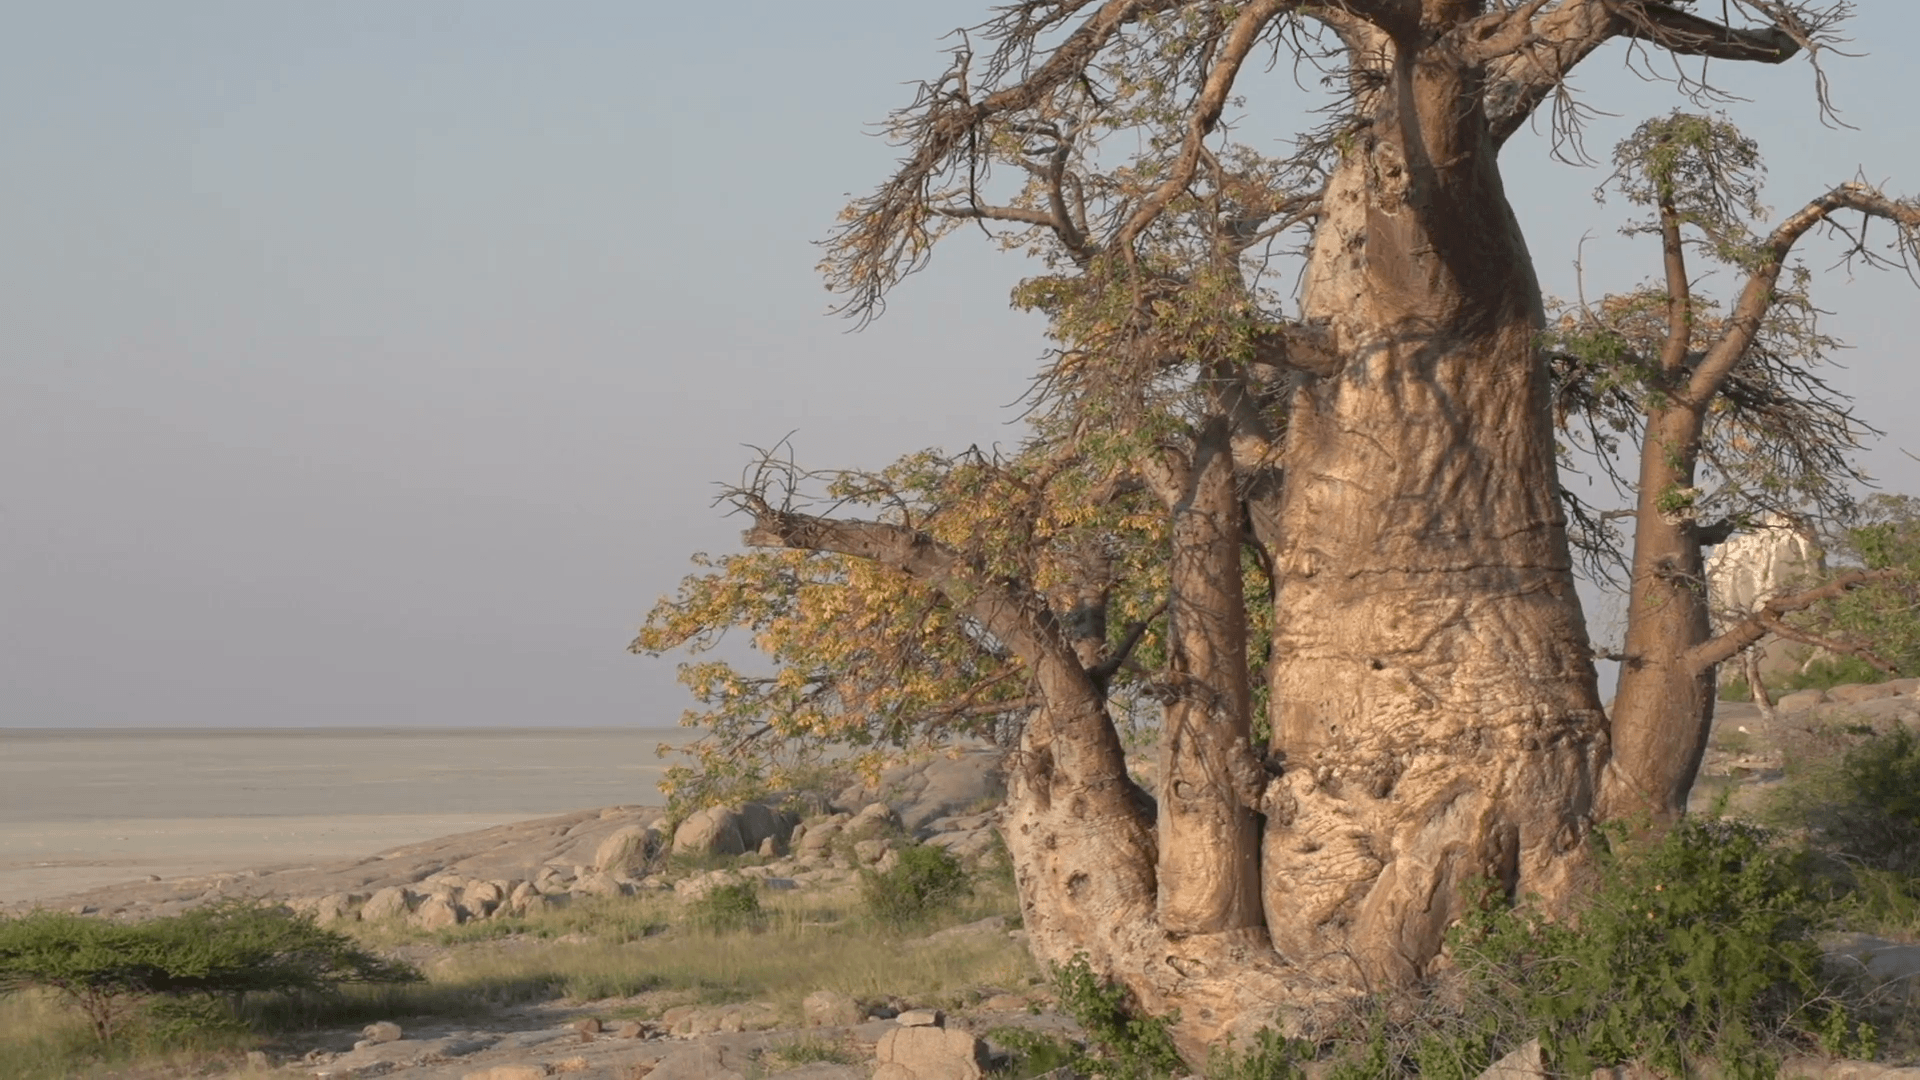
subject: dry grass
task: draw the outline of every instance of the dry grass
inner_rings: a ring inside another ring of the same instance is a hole
[[[950,1009],[967,1003],[975,987],[1025,987],[1040,974],[1022,945],[1001,932],[966,935],[930,945],[912,941],[935,930],[1017,910],[1010,888],[984,881],[974,897],[954,905],[928,925],[906,933],[891,932],[867,917],[848,893],[762,893],[763,914],[752,926],[721,932],[700,928],[671,897],[656,895],[590,901],[526,919],[487,921],[435,934],[392,925],[353,928],[368,945],[404,954],[422,967],[429,979],[422,984],[351,988],[331,998],[249,1000],[245,1010],[262,1036],[233,1035],[171,1045],[134,1041],[103,1056],[84,1026],[47,996],[29,993],[0,997],[0,1080],[50,1080],[71,1077],[165,1078],[240,1069],[246,1048],[264,1043],[288,1051],[309,1046],[313,1030],[352,1028],[376,1019],[480,1021],[499,1008],[544,1001],[603,1002],[608,1016],[645,1015],[681,1002],[768,1001],[797,1021],[801,998],[818,989],[832,989],[867,1001],[895,997]]]

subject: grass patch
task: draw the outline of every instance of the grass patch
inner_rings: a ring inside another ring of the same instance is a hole
[[[767,1062],[777,1070],[788,1070],[815,1063],[854,1065],[861,1064],[866,1060],[865,1056],[843,1042],[815,1036],[809,1036],[769,1049],[765,1055]]]

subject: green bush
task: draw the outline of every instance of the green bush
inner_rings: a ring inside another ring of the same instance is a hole
[[[1868,739],[1845,753],[1823,783],[1813,785],[1820,798],[1804,804],[1805,822],[1816,845],[1875,868],[1910,874],[1920,870],[1920,738],[1903,726]]]
[[[860,890],[864,905],[875,918],[888,926],[903,927],[923,921],[946,905],[972,893],[967,871],[949,851],[935,846],[918,845],[900,849],[896,865],[884,872],[866,870],[861,873]]]
[[[765,912],[760,902],[756,882],[748,881],[718,885],[688,906],[689,915],[696,925],[715,932],[726,932],[760,924],[764,919]]]
[[[1863,660],[1852,656],[1822,658],[1811,661],[1801,670],[1789,673],[1781,678],[1775,693],[1784,693],[1807,689],[1829,690],[1837,686],[1856,683],[1877,683],[1885,680],[1891,676]]]
[[[1062,1008],[1078,1023],[1087,1036],[1093,1052],[1073,1064],[1077,1072],[1110,1080],[1148,1080],[1185,1073],[1184,1063],[1175,1048],[1169,1029],[1178,1016],[1156,1017],[1139,1013],[1133,1006],[1125,989],[1096,976],[1084,954],[1053,970],[1054,985]]]
[[[1314,1060],[1315,1051],[1311,1044],[1303,1040],[1286,1038],[1271,1029],[1262,1029],[1245,1049],[1230,1045],[1211,1047],[1205,1075],[1208,1080],[1302,1080],[1306,1074],[1299,1063]]]
[[[166,1026],[211,1024],[222,1000],[229,1018],[246,993],[326,992],[346,983],[412,982],[422,977],[411,966],[367,952],[344,935],[318,927],[311,919],[282,909],[235,902],[133,924],[46,911],[0,921],[0,993],[35,988],[50,989],[86,1016],[99,1042],[110,1042],[130,1015],[157,996],[165,1002],[154,1018]]]
[[[1770,1076],[1785,1046],[1817,1044],[1830,1053],[1872,1053],[1873,1032],[1826,992],[1815,933],[1827,923],[1827,903],[1814,892],[1806,854],[1781,846],[1767,830],[1736,822],[1688,819],[1654,842],[1598,853],[1601,886],[1574,922],[1549,920],[1528,906],[1492,905],[1464,923],[1451,939],[1455,958],[1466,977],[1468,997],[1452,1030],[1421,1039],[1435,1067],[1448,1059],[1469,1078],[1501,1048],[1538,1036],[1548,1059],[1564,1072],[1582,1076],[1594,1068],[1640,1060],[1669,1075],[1683,1075],[1710,1058],[1727,1077]]]

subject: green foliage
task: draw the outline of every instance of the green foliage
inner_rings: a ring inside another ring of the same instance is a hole
[[[1812,843],[1854,865],[1910,877],[1920,873],[1920,738],[1906,727],[1896,727],[1885,734],[1870,736],[1825,765],[1807,769],[1776,793],[1767,810],[1768,818],[1786,826],[1806,829]],[[1920,882],[1906,881],[1908,891],[1920,896]]]
[[[898,850],[897,864],[884,872],[864,870],[859,881],[863,905],[879,922],[898,928],[924,921],[944,906],[971,893],[972,886],[966,870],[954,856],[943,848],[927,845],[915,845]]]
[[[158,1023],[175,1027],[212,1022],[215,997],[234,1004],[247,993],[326,992],[348,983],[388,983],[414,981],[422,977],[411,966],[367,952],[344,935],[318,927],[311,919],[277,908],[234,902],[134,924],[45,911],[0,921],[0,993],[35,988],[50,989],[85,1014],[98,1041],[111,1041],[133,1011],[155,994],[170,1000],[154,1016]]]
[[[1305,1074],[1299,1063],[1314,1060],[1315,1048],[1305,1040],[1289,1039],[1270,1029],[1262,1029],[1244,1050],[1232,1045],[1210,1047],[1205,1076],[1207,1080],[1304,1080]]]
[[[759,925],[765,916],[755,881],[749,880],[715,886],[703,896],[688,905],[688,916],[695,925],[716,932],[723,932]]]
[[[1862,659],[1853,656],[1820,657],[1811,661],[1800,670],[1788,673],[1780,678],[1776,689],[1780,692],[1790,692],[1805,689],[1827,690],[1840,685],[1859,683],[1873,683],[1882,681],[1889,676]]]
[[[1007,1050],[1012,1060],[1001,1075],[1006,1080],[1031,1080],[1064,1066],[1077,1072],[1086,1060],[1083,1050],[1058,1038],[1023,1028],[1003,1027],[988,1030],[985,1037],[988,1041]]]
[[[1642,123],[1631,137],[1617,145],[1614,157],[1616,168],[1611,181],[1630,202],[1673,214],[1681,224],[1693,226],[1705,234],[1714,256],[1724,262],[1747,266],[1757,257],[1756,242],[1748,224],[1765,216],[1759,200],[1764,170],[1758,145],[1723,118],[1678,112]],[[1658,220],[1632,227],[1629,232],[1658,231]]]
[[[1869,644],[1876,656],[1891,665],[1900,676],[1920,676],[1920,497],[1881,494],[1865,500],[1844,532],[1830,543],[1837,560],[1872,570],[1894,570],[1901,576],[1854,590],[1830,602],[1821,613],[1823,622],[1845,637]],[[1868,676],[1853,681],[1878,681],[1886,675],[1852,657],[1846,658]]]
[[[1733,822],[1688,819],[1656,842],[1599,851],[1601,885],[1575,922],[1549,920],[1528,906],[1491,905],[1464,923],[1451,942],[1471,989],[1461,1025],[1445,1039],[1472,1052],[1456,1054],[1463,1064],[1485,1063],[1495,1046],[1538,1036],[1550,1061],[1576,1076],[1598,1067],[1640,1060],[1669,1075],[1680,1075],[1710,1058],[1729,1077],[1771,1076],[1785,1043],[1816,1044],[1832,1054],[1872,1053],[1872,1032],[1825,992],[1814,933],[1827,922],[1827,904],[1813,892],[1806,855],[1782,846],[1763,828]]]
[[[1171,1038],[1170,1025],[1178,1018],[1143,1015],[1133,1006],[1126,990],[1095,975],[1083,953],[1065,965],[1054,967],[1053,977],[1060,1004],[1088,1036],[1092,1051],[1075,1069],[1108,1080],[1147,1080],[1184,1073],[1184,1065]]]

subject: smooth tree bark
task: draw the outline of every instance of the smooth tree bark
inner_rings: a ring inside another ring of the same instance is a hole
[[[1769,633],[1807,638],[1780,618],[1882,577],[1871,573],[1845,574],[1818,588],[1776,598],[1717,637],[1711,634],[1703,549],[1726,537],[1726,523],[1698,521],[1694,509],[1707,415],[1753,349],[1794,246],[1816,226],[1845,210],[1887,220],[1907,234],[1920,227],[1920,204],[1896,201],[1860,183],[1833,188],[1787,217],[1762,241],[1754,263],[1718,336],[1696,349],[1697,312],[1682,235],[1683,220],[1670,187],[1659,195],[1657,210],[1665,273],[1667,337],[1655,369],[1657,392],[1649,396],[1640,455],[1626,635],[1612,717],[1614,753],[1603,780],[1603,805],[1608,816],[1671,820],[1682,814],[1706,750],[1716,696],[1717,668]],[[1842,643],[1819,641],[1845,653],[1857,650]]]
[[[832,520],[772,505],[759,490],[737,493],[755,521],[747,542],[870,558],[934,586],[1027,665],[1042,703],[1026,723],[1010,768],[1006,834],[1033,951],[1056,964],[1082,955],[1153,1013],[1179,1012],[1176,1039],[1194,1061],[1222,1037],[1304,1017],[1345,995],[1426,975],[1475,878],[1558,904],[1570,899],[1602,790],[1672,791],[1671,736],[1632,725],[1609,736],[1573,578],[1555,452],[1538,283],[1497,169],[1500,144],[1564,87],[1572,67],[1610,39],[1731,60],[1785,61],[1807,36],[1805,26],[1730,29],[1655,0],[1357,0],[1216,5],[1146,0],[1014,4],[992,25],[1003,47],[977,65],[970,52],[893,127],[909,147],[899,173],[854,208],[829,260],[830,280],[870,313],[892,283],[921,264],[941,217],[1017,222],[1052,231],[1066,262],[1132,266],[1173,207],[1221,170],[1210,144],[1246,63],[1300,17],[1324,24],[1343,47],[1351,92],[1324,178],[1302,215],[1313,228],[1299,319],[1265,325],[1243,353],[1202,356],[1186,432],[1136,463],[1170,520],[1166,703],[1158,800],[1133,784],[1107,703],[1105,679],[1121,656],[1101,655],[1039,591],[903,522]],[[983,206],[973,181],[995,143],[1045,129],[1070,153],[1060,117],[1100,99],[1091,73],[1129,38],[1188,26],[1204,37],[1191,97],[1150,186],[1095,222],[1060,164],[1036,163],[1047,197],[1014,207]],[[1266,558],[1275,592],[1271,663],[1249,663],[1242,565],[1249,548]],[[1254,687],[1264,679],[1271,743],[1252,747]],[[1669,420],[1661,437],[1684,442],[1683,419]]]

